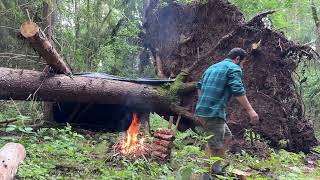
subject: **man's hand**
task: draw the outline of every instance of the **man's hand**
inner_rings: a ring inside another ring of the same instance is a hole
[[[250,124],[255,125],[259,123],[259,117],[258,115],[252,107],[247,98],[246,95],[242,95],[244,96],[240,96],[236,97],[236,98],[241,105],[245,108],[250,118]]]
[[[255,125],[257,125],[259,122],[259,117],[257,113],[256,114],[255,110],[252,109],[248,111],[248,114],[250,118],[250,124]]]

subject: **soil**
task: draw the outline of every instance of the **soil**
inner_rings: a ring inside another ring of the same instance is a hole
[[[303,104],[294,82],[294,71],[306,51],[308,52],[308,47],[300,46],[286,39],[282,33],[268,28],[268,24],[262,22],[262,16],[246,22],[241,12],[234,6],[224,0],[210,0],[206,3],[197,2],[188,4],[180,4],[172,1],[163,7],[158,1],[153,0],[151,9],[147,10],[146,21],[144,25],[145,33],[141,35],[144,41],[144,46],[150,50],[154,56],[158,55],[162,63],[164,73],[166,77],[175,77],[184,69],[190,67],[196,62],[198,63],[188,77],[188,82],[198,81],[206,68],[223,59],[230,50],[235,47],[241,47],[249,52],[249,62],[243,67],[243,80],[248,98],[260,117],[260,123],[252,127],[245,112],[235,100],[231,100],[227,109],[229,126],[237,138],[242,138],[246,129],[252,129],[270,142],[273,147],[281,147],[280,141],[287,142],[286,149],[296,151],[309,151],[312,146],[318,145],[311,123],[303,117]],[[197,98],[196,93],[194,92],[183,97],[181,104],[193,113]],[[251,47],[253,43],[261,42],[258,49],[253,51]],[[184,119],[181,123],[186,127],[194,126]],[[222,38],[228,34],[229,38]]]

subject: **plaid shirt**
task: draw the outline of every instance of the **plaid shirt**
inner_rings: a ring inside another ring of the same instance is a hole
[[[198,82],[198,87],[201,91],[196,107],[195,114],[200,117],[205,118],[211,118],[218,117],[226,120],[226,115],[225,111],[226,105],[231,96],[241,96],[245,94],[244,86],[241,79],[242,73],[240,66],[234,63],[233,63],[231,59],[224,59],[224,60],[216,64],[211,65],[204,73],[199,83]]]

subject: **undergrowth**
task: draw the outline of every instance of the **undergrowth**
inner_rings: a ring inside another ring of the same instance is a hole
[[[107,155],[107,151],[119,137],[119,133],[105,133],[101,132],[93,133],[84,133],[80,134],[73,130],[71,126],[67,125],[63,128],[42,128],[34,130],[22,123],[1,128],[2,134],[0,141],[0,147],[9,142],[15,142],[23,144],[27,151],[27,158],[20,164],[18,173],[19,179],[124,179],[187,179],[193,174],[208,173],[207,164],[211,164],[220,158],[215,157],[207,158],[202,147],[203,147],[208,137],[199,135],[190,130],[183,132],[177,132],[171,159],[170,163],[160,164],[144,159],[140,159],[133,161],[128,159],[110,160]],[[229,179],[234,176],[232,172],[236,169],[249,172],[256,179],[315,179],[320,178],[320,160],[314,160],[314,167],[305,166],[306,155],[302,153],[293,153],[282,150],[277,151],[270,149],[271,152],[268,158],[262,159],[243,151],[236,154],[230,154],[223,160],[225,164],[230,164],[226,169],[228,173],[227,175]],[[151,122],[152,130],[161,127],[168,127],[168,123],[160,118],[158,115],[151,114]],[[314,149],[315,152],[320,152],[320,147]]]

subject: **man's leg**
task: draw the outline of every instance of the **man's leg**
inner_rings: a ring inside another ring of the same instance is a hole
[[[227,124],[225,124],[225,129],[224,140],[224,144],[222,148],[223,157],[224,155],[225,157],[226,152],[229,151],[233,138],[232,132],[230,130]]]
[[[225,149],[225,144],[228,143],[230,138],[225,142],[225,134],[229,136],[230,132],[229,127],[228,129],[224,120],[219,118],[213,118],[215,119],[210,119],[206,121],[205,130],[209,135],[214,135],[208,141],[206,148],[206,153],[208,157],[214,156],[218,156],[219,157],[224,158],[226,147]],[[216,174],[221,173],[222,170],[221,165],[221,161],[216,161],[218,162],[215,162],[210,170],[213,171],[210,173]]]

